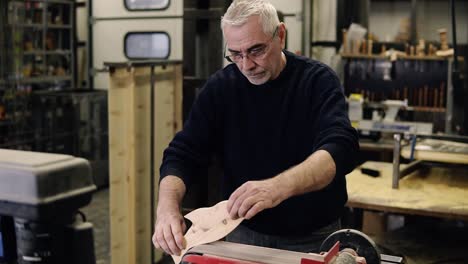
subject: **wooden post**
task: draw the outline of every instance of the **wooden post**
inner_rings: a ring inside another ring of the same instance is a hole
[[[150,188],[149,158],[150,154],[150,128],[150,67],[130,68],[124,67],[115,69],[111,74],[109,94],[109,143],[110,171],[110,214],[111,244],[111,260],[113,264],[122,263],[143,263],[151,259],[151,245],[148,240],[151,236],[151,213]]]
[[[154,121],[154,135],[153,135],[155,144],[154,149],[154,158],[153,162],[155,171],[155,185],[153,190],[155,199],[158,197],[159,169],[161,165],[164,150],[168,145],[174,136],[182,127],[182,65],[172,65],[165,67],[156,67],[154,70],[155,77],[154,92],[154,109],[155,113],[153,123]],[[162,252],[159,250],[155,250],[155,261],[159,260],[162,256]],[[154,214],[157,218],[156,212],[157,202],[156,202],[153,209]]]
[[[111,68],[109,95],[109,152],[110,174],[110,233],[111,264],[130,264],[149,263],[160,260],[162,252],[156,252],[154,261],[151,257],[153,248],[151,238],[153,231],[153,224],[152,214],[156,211],[152,206],[152,197],[157,198],[157,184],[159,180],[159,168],[162,158],[162,153],[176,132],[181,126],[182,74],[180,65],[154,66],[155,82],[151,84],[151,78],[153,66],[147,65],[128,66],[122,63],[122,67]],[[151,85],[154,85],[153,109],[155,118],[151,120]],[[154,136],[154,160],[151,160],[151,136]],[[151,135],[151,121],[154,125],[154,135]],[[151,175],[151,163],[153,163],[155,175]],[[153,190],[151,177],[154,177],[155,188]],[[153,197],[152,192],[156,193]]]

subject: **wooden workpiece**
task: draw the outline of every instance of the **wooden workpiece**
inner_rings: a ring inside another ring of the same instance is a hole
[[[441,48],[442,51],[448,50],[449,49],[447,37],[447,30],[444,28],[438,30],[440,38]]]
[[[461,164],[468,164],[468,144],[464,143],[459,143],[451,141],[438,140],[434,139],[425,139],[417,142],[414,152],[414,158],[418,160]],[[411,147],[408,145],[402,148],[401,155],[405,158],[409,159],[411,154]]]
[[[348,53],[349,51],[347,35],[347,31],[346,29],[342,29],[343,46],[342,52],[344,53]]]
[[[433,167],[426,170],[418,170],[412,173],[400,180],[398,189],[392,189],[392,163],[368,161],[346,176],[348,193],[348,201],[347,206],[357,208],[376,210],[380,211],[398,213],[451,218],[468,220],[468,167],[463,167],[450,168],[444,167]],[[376,177],[372,177],[361,172],[361,167],[371,168],[380,172],[380,176]]]
[[[200,208],[189,213],[184,217],[192,222],[192,225],[186,233],[184,237],[186,242],[185,247],[180,256],[171,255],[176,264],[180,263],[183,255],[191,248],[195,246],[216,241],[224,237],[232,231],[242,222],[244,218],[231,219],[227,210],[227,201],[222,201],[214,206],[207,208]]]

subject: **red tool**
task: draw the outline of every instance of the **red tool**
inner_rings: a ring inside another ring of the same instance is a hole
[[[362,257],[359,257],[355,251],[351,249],[345,250],[340,251],[340,243],[336,242],[334,246],[327,252],[319,254],[314,254],[310,253],[305,256],[300,258],[300,264],[322,264],[345,263],[367,264],[366,260]],[[256,261],[254,262],[246,260],[226,257],[222,257],[214,255],[208,254],[201,255],[195,254],[188,254],[182,259],[182,263],[201,264],[265,264],[268,262],[260,262]],[[277,252],[270,252],[278,254],[278,251],[286,252],[288,251],[277,250],[273,250]],[[252,247],[252,250],[256,250],[257,247],[242,245],[248,247]],[[269,249],[261,249],[264,251]],[[291,261],[294,261],[291,257]],[[223,243],[228,243],[226,242],[220,242]],[[300,254],[305,254],[303,253],[297,253]]]
[[[402,263],[403,259],[399,257],[381,254],[373,241],[363,233],[359,231],[351,229],[344,229],[335,232],[325,239],[320,248],[321,254],[311,253],[306,253],[284,250],[219,241],[211,243],[200,245],[191,248],[183,258],[181,263],[187,264],[375,264],[388,263]]]

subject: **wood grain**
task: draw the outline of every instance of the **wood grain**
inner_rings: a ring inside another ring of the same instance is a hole
[[[152,214],[155,210],[157,201],[152,204],[152,197],[157,197],[158,169],[162,159],[162,153],[181,125],[182,69],[180,65],[156,66],[151,73],[152,67],[148,66],[118,67],[110,73],[109,102],[109,152],[110,174],[110,208],[111,260],[112,264],[143,263],[150,263],[152,253],[151,236],[153,231]],[[153,99],[154,120],[151,120],[151,88],[154,84],[154,95]],[[162,251],[155,251],[153,262],[158,262],[162,255]],[[151,137],[154,137],[154,160],[151,160]],[[157,174],[151,175],[151,162]],[[153,121],[155,134],[151,135],[151,125]],[[150,183],[153,176],[155,185],[153,190]]]
[[[169,65],[165,67],[154,67],[154,94],[153,98],[154,104],[154,120],[151,121],[154,123],[154,134],[152,135],[154,139],[154,155],[153,166],[155,170],[154,181],[155,185],[153,191],[154,197],[158,197],[159,181],[159,168],[162,162],[164,151],[174,136],[182,127],[182,72],[182,65]],[[158,262],[162,257],[162,250],[153,249],[155,258],[152,262]],[[152,209],[155,215],[157,204],[156,200]]]
[[[112,264],[125,263],[143,263],[151,259],[151,245],[147,242],[151,237],[151,226],[150,174],[149,170],[150,160],[150,96],[150,67],[142,67],[128,68],[124,67],[115,70],[111,75],[109,94],[109,134],[110,144],[109,148],[110,162],[110,196],[111,258]]]
[[[463,219],[468,219],[468,168],[464,167],[449,168],[439,167],[433,167],[428,170],[419,170],[414,172],[399,181],[399,189],[392,189],[392,164],[384,162],[373,162],[369,161],[361,165],[368,168],[372,168],[380,171],[380,177],[371,177],[361,173],[360,168],[356,169],[347,176],[348,201],[347,206],[388,212]]]

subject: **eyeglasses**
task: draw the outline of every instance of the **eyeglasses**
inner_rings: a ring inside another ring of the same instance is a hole
[[[234,51],[230,51],[230,55],[226,55],[226,47],[224,50],[224,56],[229,62],[236,63],[240,63],[243,59],[247,57],[252,60],[255,60],[262,59],[267,52],[270,45],[276,35],[278,30],[278,26],[277,26],[273,34],[271,39],[266,43],[258,45],[256,45],[253,47],[247,50],[245,56],[242,52]]]

